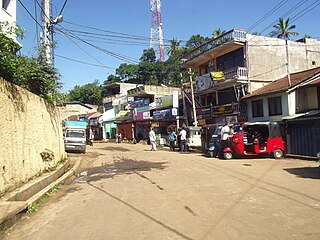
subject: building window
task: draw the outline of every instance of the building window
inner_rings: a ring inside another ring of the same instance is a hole
[[[269,114],[271,116],[277,115],[281,115],[282,113],[282,107],[281,100],[281,96],[278,97],[268,98]]]
[[[252,101],[252,117],[263,117],[263,100],[254,100],[256,101]]]
[[[2,8],[6,10],[7,10],[10,2],[10,0],[3,0],[2,3]]]

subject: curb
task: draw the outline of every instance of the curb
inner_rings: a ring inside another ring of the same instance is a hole
[[[82,160],[81,156],[76,162],[72,168],[57,179],[38,192],[28,199],[24,201],[12,201],[8,200],[0,202],[0,207],[6,208],[7,212],[5,216],[0,217],[0,231],[6,230],[7,229],[13,225],[19,218],[21,216],[27,211],[29,205],[36,203],[37,201],[58,184],[63,184],[75,174],[82,161]],[[1,238],[1,233],[0,235],[0,240]]]

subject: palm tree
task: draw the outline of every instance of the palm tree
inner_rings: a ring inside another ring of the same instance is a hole
[[[287,40],[289,39],[291,35],[294,36],[300,35],[296,32],[290,31],[292,30],[297,26],[293,25],[289,26],[290,19],[288,17],[285,21],[283,18],[279,18],[279,21],[276,25],[272,26],[276,29],[270,34],[273,36],[277,36],[277,38],[279,38]]]
[[[223,31],[219,28],[217,29],[216,29],[212,32],[212,36],[215,38],[218,37],[226,32],[224,29]]]
[[[178,48],[179,48],[181,41],[174,38],[173,39],[168,42],[170,42],[170,46],[167,47],[167,53],[170,57],[170,55],[175,53]]]

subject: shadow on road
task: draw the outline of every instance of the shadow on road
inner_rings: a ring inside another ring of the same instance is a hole
[[[316,179],[320,179],[320,168],[318,167],[303,167],[301,168],[295,168],[283,169],[286,171],[297,176],[297,177],[306,178]]]
[[[149,215],[128,202],[124,201],[116,196],[113,195],[105,190],[91,184],[92,183],[87,183],[87,184],[96,189],[104,193],[105,194],[121,203],[147,218],[155,223],[172,232],[183,239],[190,240],[192,240],[193,239],[189,237],[178,231],[172,227],[161,221],[152,216]]]
[[[115,153],[115,151],[126,152],[130,151],[131,150],[123,147],[117,147],[111,146],[113,147],[106,147],[100,148],[104,150],[114,151]]]
[[[83,171],[74,181],[77,182],[88,182],[97,181],[101,179],[113,178],[114,176],[126,174],[136,174],[141,176],[140,172],[150,171],[154,169],[163,170],[168,166],[164,165],[168,162],[157,162],[139,161],[125,158],[121,157],[123,158],[119,158],[110,164],[106,164],[98,167],[94,167]]]

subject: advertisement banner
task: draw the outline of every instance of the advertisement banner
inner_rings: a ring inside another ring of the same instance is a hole
[[[212,81],[211,79],[210,74],[206,74],[201,76],[196,77],[196,92],[200,92],[208,89],[212,87]]]
[[[165,118],[173,118],[172,113],[172,109],[164,109],[166,110],[162,110],[154,111],[153,114],[153,119],[155,120],[159,120]]]
[[[221,115],[233,113],[232,104],[223,104],[225,105],[221,105],[213,106],[213,115]]]
[[[211,106],[206,106],[208,107],[197,108],[196,110],[196,114],[198,119],[207,119],[212,117],[212,110]]]
[[[155,98],[156,107],[169,107],[173,105],[173,97],[171,94],[170,96],[166,96]]]
[[[150,102],[149,99],[140,99],[142,100],[130,101],[129,100],[128,104],[127,108],[129,109],[131,109],[147,106],[149,106]]]
[[[173,90],[172,92],[173,96],[172,94],[173,100],[173,105],[172,103],[173,107],[174,108],[179,108],[179,91],[177,90]]]

